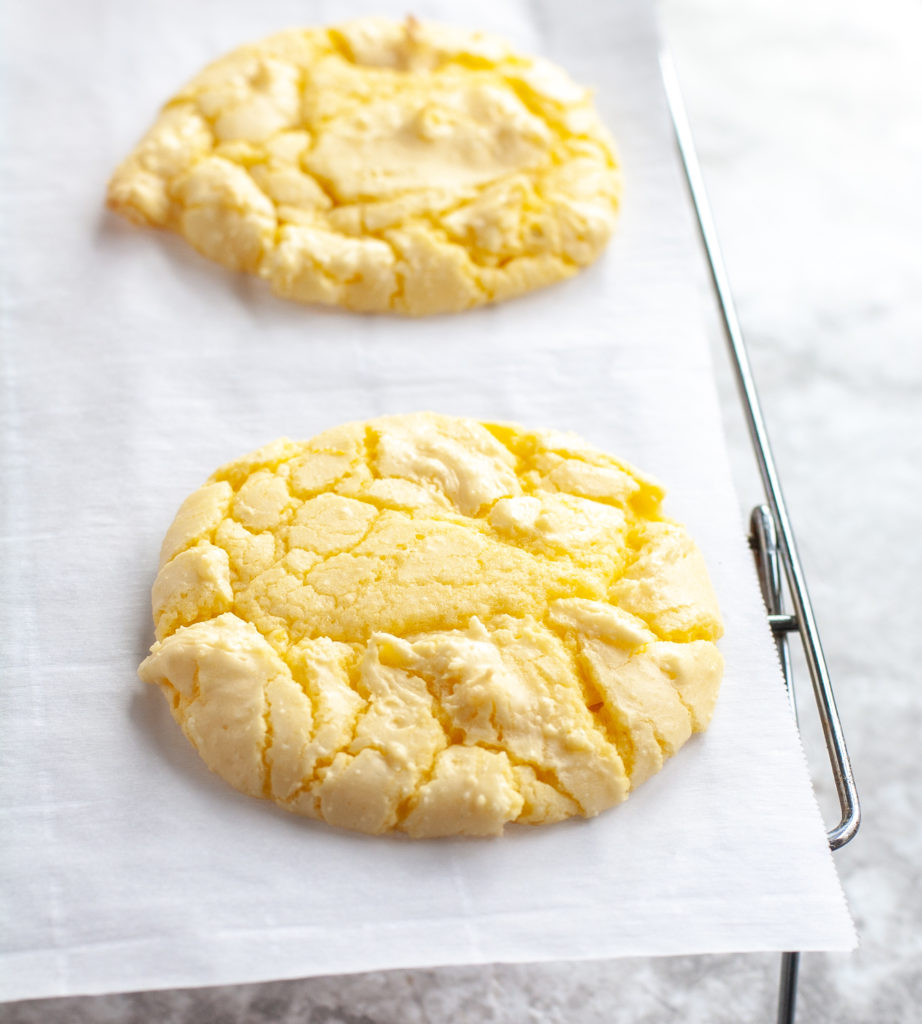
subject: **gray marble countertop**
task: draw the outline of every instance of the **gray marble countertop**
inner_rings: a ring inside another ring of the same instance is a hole
[[[922,792],[913,779],[922,733],[922,706],[916,673],[922,658],[922,546],[919,541],[922,450],[922,208],[922,90],[917,53],[922,34],[922,7],[914,0],[821,0],[805,6],[791,0],[666,0],[661,11],[687,101],[739,310],[808,577],[862,798],[863,830],[836,859],[862,942],[857,953],[803,957],[798,1020],[815,1022],[917,1021],[922,998]],[[223,988],[27,1002],[0,1007],[0,1019],[8,1024],[116,1022],[295,1024],[441,1024],[448,1021],[565,1024],[773,1021],[779,957],[772,954],[410,971]],[[724,382],[731,450],[744,506],[760,500],[730,384]],[[804,735],[827,820],[838,814],[820,735],[807,701],[802,699]]]

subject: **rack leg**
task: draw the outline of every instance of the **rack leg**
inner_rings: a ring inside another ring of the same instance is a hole
[[[775,526],[769,509],[765,506],[758,506],[752,510],[750,522],[750,539],[755,554],[758,573],[764,600],[769,613],[778,616],[784,615],[781,585],[781,565]],[[795,951],[782,954],[778,1002],[777,1024],[794,1024],[795,1016],[800,954]],[[794,699],[792,672],[786,634],[778,629],[774,634],[784,679],[796,722],[797,711]]]
[[[796,999],[800,958],[800,952],[787,952],[782,955],[779,989],[777,1024],[794,1024],[796,1009]]]

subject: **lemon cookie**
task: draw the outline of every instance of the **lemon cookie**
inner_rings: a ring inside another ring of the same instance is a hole
[[[636,470],[568,435],[430,414],[412,414],[347,424],[300,443],[282,439],[224,467],[183,503],[164,541],[152,599],[157,640],[139,672],[143,680],[160,685],[180,726],[210,768],[244,793],[271,799],[290,811],[370,834],[402,829],[414,837],[499,834],[507,821],[541,825],[576,815],[592,816],[622,801],[710,720],[722,673],[720,616],[701,554],[683,527],[661,516],[662,489]]]
[[[280,297],[362,311],[390,311],[414,315],[450,312],[510,298],[568,277],[598,257],[612,231],[618,207],[619,174],[610,139],[594,109],[589,92],[548,61],[519,55],[498,38],[430,23],[366,17],[334,28],[291,30],[234,51],[202,71],[165,106],[151,129],[116,171],[108,187],[108,205],[135,222],[174,230],[212,261],[265,278]]]

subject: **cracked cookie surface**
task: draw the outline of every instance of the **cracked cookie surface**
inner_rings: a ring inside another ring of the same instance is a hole
[[[283,439],[225,466],[183,503],[164,540],[152,599],[157,641],[139,670],[143,680],[160,685],[181,728],[210,768],[244,793],[273,800],[290,811],[370,834],[399,829],[414,837],[501,834],[505,823],[549,824],[573,815],[592,816],[624,799],[711,718],[723,668],[715,643],[723,628],[702,556],[683,527],[661,516],[662,489],[638,471],[570,435],[420,412],[346,424],[299,443]]]
[[[621,181],[611,142],[594,109],[590,94],[550,62],[517,54],[498,38],[431,23],[366,17],[337,27],[286,31],[234,51],[205,69],[165,105],[154,125],[116,171],[108,187],[108,205],[135,222],[176,231],[205,256],[228,267],[262,276],[280,297],[362,311],[387,311],[415,315],[451,312],[510,298],[568,277],[598,257],[614,229]]]

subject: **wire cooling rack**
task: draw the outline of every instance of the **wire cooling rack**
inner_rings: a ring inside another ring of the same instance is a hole
[[[755,555],[761,588],[795,719],[794,682],[788,640],[791,634],[797,634],[802,645],[840,806],[840,822],[826,833],[831,851],[839,850],[855,836],[860,824],[859,800],[840,719],[806,583],[747,352],[728,281],[682,95],[672,58],[665,49],[660,56],[662,76],[678,147],[695,212],[726,337],[729,356],[766,501],[753,509],[750,522],[750,543]],[[800,953],[792,951],[782,954],[777,1014],[778,1024],[794,1024]],[[785,611],[789,601],[792,611]]]

